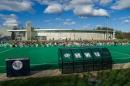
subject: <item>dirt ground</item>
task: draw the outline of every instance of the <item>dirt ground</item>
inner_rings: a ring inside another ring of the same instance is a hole
[[[0,81],[8,80],[19,79],[33,78],[42,77],[53,76],[57,76],[61,75],[61,71],[60,73],[59,69],[54,69],[56,70],[50,70],[38,71],[34,71],[30,73],[32,74],[28,76],[16,77],[6,77],[6,73],[1,73],[0,76]],[[122,64],[115,64],[113,65],[113,69],[123,69],[130,68],[130,63],[124,63]]]
[[[14,77],[6,77],[6,73],[4,73],[0,74],[0,81],[8,80],[19,79],[33,78],[40,77],[54,76],[62,75],[61,74],[61,72],[57,69],[53,70],[49,70],[39,71],[34,71],[30,73],[32,74],[28,76]]]

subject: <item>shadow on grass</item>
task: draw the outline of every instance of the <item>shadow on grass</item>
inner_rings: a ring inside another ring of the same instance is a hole
[[[43,64],[39,65],[31,65],[30,67],[30,71],[38,71],[47,70],[58,69],[59,68],[58,64],[47,64],[41,65]],[[0,67],[0,73],[6,73],[6,67]]]
[[[58,64],[45,64],[43,65],[35,65],[31,66],[31,71],[36,71],[47,70],[58,69],[59,68]]]

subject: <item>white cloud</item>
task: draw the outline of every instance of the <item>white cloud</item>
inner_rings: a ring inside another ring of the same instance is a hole
[[[91,5],[87,5],[85,6],[78,6],[74,9],[74,13],[79,16],[81,16],[92,15],[93,9]]]
[[[87,25],[83,25],[81,28],[88,30],[90,30],[94,28],[94,26],[90,24],[85,24]]]
[[[130,19],[130,16],[122,16],[124,17],[118,18],[121,20]]]
[[[66,21],[72,21],[72,19],[68,19],[70,18],[66,19]]]
[[[106,10],[102,9],[94,9],[93,11],[93,15],[96,16],[109,16],[109,15]]]
[[[88,17],[86,16],[79,16],[80,19],[88,19]]]
[[[57,18],[54,20],[59,21],[63,21],[65,19],[61,18]]]
[[[111,3],[113,1],[111,0],[100,0],[100,4],[106,5],[107,4]]]
[[[70,3],[74,5],[85,4],[91,4],[92,2],[92,0],[72,0]]]
[[[20,0],[22,1],[18,0],[12,0],[14,1],[10,0],[0,0],[0,10],[4,10],[13,11],[27,11],[32,9],[32,2],[28,0],[29,1],[25,0]]]
[[[75,25],[77,23],[73,21],[66,21],[62,23],[65,25]]]
[[[130,23],[130,20],[128,19],[124,20],[123,19],[123,23]]]
[[[102,27],[104,26],[100,24],[96,24],[98,25],[95,25],[95,27]]]
[[[80,6],[74,9],[74,13],[79,16],[108,16],[109,15],[107,11],[103,9],[94,9],[91,5],[87,5],[85,6]]]
[[[118,0],[111,8],[116,10],[120,10],[130,8],[130,0]]]
[[[87,29],[91,27],[91,25],[89,24],[87,24],[81,27],[84,29]]]
[[[74,13],[75,14],[79,16],[108,16],[108,12],[104,9],[100,8],[97,9],[94,5],[96,4],[94,3],[98,1],[96,0],[36,0],[40,3],[45,5],[49,5],[48,6],[44,11],[44,13],[52,13],[50,14],[56,13],[60,13],[64,11],[73,11]]]
[[[63,25],[72,26],[70,25],[75,25],[77,23],[71,19],[66,19],[63,21]]]
[[[79,7],[79,6],[88,5],[92,5],[93,1],[94,0],[72,0],[70,1],[66,4],[67,3],[63,4],[64,8],[65,11],[72,10],[73,10]]]
[[[59,4],[53,4],[49,5],[45,10],[44,13],[50,13],[48,14],[55,13],[59,13],[63,11],[62,6]]]
[[[41,4],[47,5],[52,4],[53,4],[59,0],[34,0],[40,3]],[[60,0],[60,1],[61,1],[62,0]]]
[[[3,25],[4,26],[13,27],[14,26],[18,26],[18,23],[17,18],[15,14],[6,15],[2,15],[1,13],[0,18],[4,20]]]
[[[11,20],[6,20],[3,25],[6,26],[10,27],[17,26],[18,25],[17,20],[13,19]]]
[[[122,16],[124,17],[117,18],[116,21],[119,21],[123,24],[130,24],[130,16]]]

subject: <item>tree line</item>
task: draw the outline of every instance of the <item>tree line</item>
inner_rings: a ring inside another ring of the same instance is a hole
[[[125,39],[130,40],[130,32],[125,32],[117,30],[115,30],[115,35],[116,39]],[[97,27],[96,30],[109,30],[114,31],[114,29],[109,27]]]

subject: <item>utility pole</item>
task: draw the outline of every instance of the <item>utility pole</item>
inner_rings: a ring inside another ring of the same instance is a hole
[[[109,25],[108,27],[109,23],[109,21],[110,17],[108,16],[106,16],[106,28],[107,30],[106,39],[109,40],[108,36],[109,38],[108,34],[109,32],[108,31],[109,27],[108,29]]]

